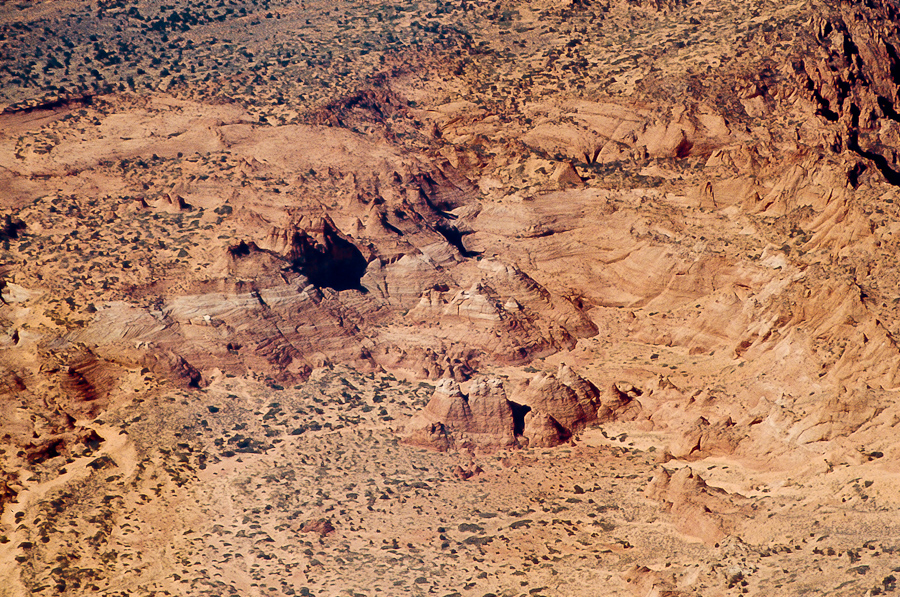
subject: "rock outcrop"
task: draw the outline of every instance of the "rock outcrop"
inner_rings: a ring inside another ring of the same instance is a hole
[[[326,519],[321,519],[317,520],[304,522],[300,527],[300,532],[305,533],[316,533],[324,538],[336,530],[332,522]]]
[[[6,472],[0,471],[0,515],[2,515],[5,507],[8,503],[15,503],[18,492],[12,487],[10,485],[12,475]]]
[[[633,592],[639,595],[716,593],[721,587],[770,594],[791,570],[791,591],[856,595],[894,590],[890,532],[898,505],[900,350],[900,8],[896,0],[714,3],[667,0],[440,2],[417,3],[309,2],[303,10],[158,3],[19,2],[0,27],[0,439],[0,584],[13,595],[208,590],[227,595],[304,585],[311,594],[328,594],[339,577],[348,592],[507,592],[547,582],[576,594]],[[253,554],[251,577],[226,554]],[[831,548],[861,562],[850,570],[826,554]],[[474,452],[508,452],[476,466]],[[660,470],[642,493],[654,461],[679,470]],[[401,447],[389,436],[408,422]],[[295,548],[298,534],[320,545]],[[412,452],[410,444],[451,454]]]
[[[561,162],[554,171],[550,179],[552,184],[559,188],[564,188],[570,186],[579,186],[583,184],[583,180],[578,174],[575,168],[568,162]]]
[[[688,595],[688,592],[678,590],[678,582],[674,572],[663,570],[655,570],[648,567],[635,565],[624,574],[624,578],[628,584],[630,590],[635,597],[661,596],[670,597],[680,597]]]
[[[860,157],[860,173],[868,170],[879,173],[889,184],[900,185],[900,155],[890,149],[900,137],[900,117],[897,110],[900,105],[900,60],[897,47],[898,38],[896,25],[900,11],[895,3],[886,0],[862,4],[818,2],[820,11],[814,19],[812,35],[803,40],[791,65],[798,89],[821,123],[818,128],[827,132],[819,137],[823,143],[831,143],[834,149],[845,149]]]
[[[338,291],[361,288],[360,282],[366,271],[367,261],[357,246],[337,229],[333,221],[325,215],[313,230],[297,230],[293,234],[289,256],[291,267],[308,278],[311,283],[320,288],[330,288]]]
[[[642,407],[639,399],[642,394],[641,390],[627,382],[617,382],[608,386],[607,389],[599,399],[599,405],[597,415],[598,421],[602,422],[618,420],[632,420],[640,414]]]
[[[548,448],[557,446],[570,439],[572,433],[550,415],[544,412],[532,410],[526,414],[524,418],[523,435],[527,442],[528,447],[537,448]]]
[[[700,416],[693,424],[689,424],[680,429],[679,440],[669,448],[673,457],[692,460],[699,459],[716,454],[732,454],[740,442],[747,435],[736,428],[736,423],[729,417],[713,424],[707,418]]]
[[[106,407],[110,396],[116,388],[122,373],[121,368],[114,363],[99,358],[89,351],[83,351],[74,355],[64,368],[62,386],[68,399],[62,406],[69,413],[76,416],[86,416],[92,418]]]
[[[469,395],[469,404],[471,415],[471,421],[466,431],[477,445],[491,445],[503,448],[519,446],[514,433],[516,428],[513,410],[507,398],[502,382],[497,379],[475,378],[470,386]]]
[[[443,451],[448,449],[469,447],[487,449],[515,448],[520,446],[539,447],[551,447],[561,444],[597,419],[600,392],[592,383],[579,376],[566,365],[561,365],[558,375],[538,375],[515,393],[514,400],[508,399],[503,383],[496,379],[475,378],[471,381],[467,396],[457,381],[445,379],[439,383],[426,407],[407,424],[405,439],[407,443]]]
[[[646,496],[660,502],[662,510],[668,514],[677,529],[681,532],[701,540],[709,545],[714,544],[733,532],[740,517],[741,508],[739,503],[742,498],[715,487],[711,487],[697,474],[686,466],[673,472],[660,467],[646,489]]]
[[[443,451],[451,447],[459,448],[466,447],[495,449],[517,447],[513,413],[500,380],[477,378],[472,382],[469,394],[465,396],[456,381],[445,379],[439,383],[426,407],[408,423],[406,442]]]
[[[513,395],[513,401],[530,408],[533,423],[537,428],[549,430],[553,423],[542,415],[548,415],[569,437],[597,420],[599,408],[601,404],[599,391],[595,385],[577,375],[567,365],[562,365],[557,374],[537,374],[530,380],[520,386]]]

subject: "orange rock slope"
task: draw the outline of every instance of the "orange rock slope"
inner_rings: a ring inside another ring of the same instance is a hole
[[[593,1],[338,3],[313,0],[244,6],[68,3],[0,9],[5,65],[0,78],[0,422],[0,574],[13,595],[151,592],[155,594],[356,594],[360,591],[456,594],[624,594],[877,594],[894,590],[891,532],[896,509],[900,368],[896,234],[900,228],[900,10],[894,0],[805,2]],[[142,550],[159,555],[159,566],[135,564]],[[828,557],[847,554],[849,570]]]

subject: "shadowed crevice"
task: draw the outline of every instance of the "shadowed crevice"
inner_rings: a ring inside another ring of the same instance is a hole
[[[323,222],[322,242],[318,243],[308,233],[301,231],[295,232],[292,242],[291,259],[291,269],[307,277],[313,285],[323,288],[330,288],[337,291],[352,290],[367,292],[362,286],[360,282],[367,269],[367,262],[361,251],[350,241],[342,237],[331,223],[327,220]]]
[[[465,233],[461,232],[456,227],[439,224],[435,228],[447,241],[449,243],[455,247],[464,258],[471,258],[482,254],[481,252],[471,251],[465,248],[462,240]]]
[[[514,436],[521,436],[524,432],[525,422],[524,424],[525,416],[531,411],[531,407],[513,402],[509,401],[509,406],[511,407],[514,423]]]

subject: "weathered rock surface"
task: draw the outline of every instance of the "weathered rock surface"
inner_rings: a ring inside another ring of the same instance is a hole
[[[527,442],[527,446],[533,448],[558,446],[571,438],[572,433],[550,415],[544,412],[536,410],[531,410],[524,416],[523,435]]]
[[[570,436],[597,420],[600,403],[600,392],[593,384],[577,375],[567,365],[562,365],[558,374],[538,374],[518,388],[513,395],[513,401],[528,407],[534,412],[533,423],[546,430],[549,423],[552,428],[552,422],[540,415],[548,415]]]
[[[710,487],[701,477],[686,466],[672,472],[660,467],[646,489],[646,494],[650,498],[661,502],[663,511],[668,513],[676,528],[681,532],[697,538],[710,545],[714,544],[733,532],[740,517],[740,496],[734,496],[719,488]]]
[[[601,422],[619,420],[632,420],[638,416],[642,408],[639,398],[642,394],[641,390],[626,382],[617,382],[610,385],[602,396],[598,398],[599,404],[597,412],[597,420]]]
[[[226,8],[197,4],[77,2],[19,4],[0,14],[0,365],[0,563],[0,582],[13,595],[309,593],[538,593],[563,585],[571,595],[618,594],[879,594],[893,591],[898,482],[900,223],[900,12],[894,0],[706,3],[677,0],[375,3],[309,2]]]
[[[490,449],[517,448],[523,445],[531,447],[554,447],[566,441],[579,431],[596,420],[600,393],[594,385],[576,374],[568,366],[562,365],[558,375],[536,376],[514,394],[514,400],[508,399],[502,382],[497,379],[475,377],[469,385],[469,395],[464,394],[459,384],[446,378],[439,383],[426,407],[409,422],[406,429],[405,442],[442,451],[452,447],[461,448],[470,446]]]
[[[512,409],[508,401],[501,380],[476,378],[471,383],[468,395],[463,394],[458,383],[452,380],[441,380],[426,407],[408,423],[406,439],[408,443],[445,451],[449,447],[463,448],[467,446],[492,449],[518,447],[518,442],[515,435],[515,423]]]

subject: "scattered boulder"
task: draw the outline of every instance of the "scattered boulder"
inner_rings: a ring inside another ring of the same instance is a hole
[[[313,532],[318,533],[321,537],[325,537],[332,533],[336,530],[334,526],[330,521],[324,519],[320,519],[315,521],[306,521],[300,528],[300,532],[310,533]]]
[[[461,480],[467,480],[472,478],[484,472],[482,468],[477,465],[464,468],[459,465],[455,465],[453,473],[454,475]]]

